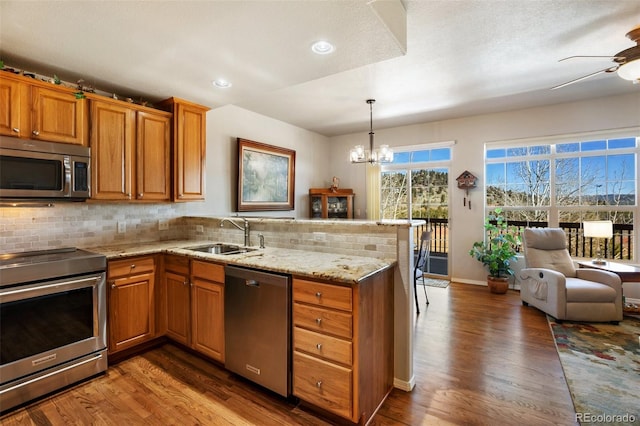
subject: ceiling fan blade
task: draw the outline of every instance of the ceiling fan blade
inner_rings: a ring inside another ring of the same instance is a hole
[[[558,62],[561,62],[567,60],[579,58],[604,58],[614,60],[624,60],[625,58],[626,57],[614,56],[597,56],[579,55],[575,55],[577,56],[572,56],[560,59]]]
[[[553,87],[549,90],[555,90],[569,85],[586,79],[597,75],[603,73],[609,73],[614,72],[618,69],[619,65],[617,65],[586,75],[578,78],[564,83]]]

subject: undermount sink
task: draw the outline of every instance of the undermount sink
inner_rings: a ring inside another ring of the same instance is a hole
[[[210,244],[192,247],[187,247],[184,249],[195,251],[215,254],[228,255],[244,253],[256,250],[252,248],[243,247],[236,245],[221,243],[213,243],[215,244]]]

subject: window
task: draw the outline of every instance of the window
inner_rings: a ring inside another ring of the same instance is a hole
[[[393,163],[384,165],[381,169],[381,211],[383,219],[409,219],[448,218],[448,168],[451,158],[451,148],[439,146],[430,148],[426,146],[412,150],[400,151],[396,148]]]
[[[582,237],[581,222],[589,220],[612,220],[614,224],[614,237],[609,241],[603,242],[603,251],[608,258],[635,260],[633,230],[637,229],[636,216],[638,178],[637,167],[640,129],[629,131],[554,138],[521,142],[487,144],[485,154],[486,214],[498,207],[502,208],[508,221],[515,226],[550,226],[563,228],[568,235],[573,256],[590,257],[597,241],[587,241]]]

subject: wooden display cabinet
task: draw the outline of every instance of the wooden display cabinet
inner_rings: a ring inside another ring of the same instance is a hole
[[[353,219],[353,200],[355,195],[352,189],[338,189],[334,190],[323,188],[311,188],[309,191],[310,207],[310,217],[314,218],[335,219],[339,218],[344,219]]]

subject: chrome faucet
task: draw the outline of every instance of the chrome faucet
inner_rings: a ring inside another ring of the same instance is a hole
[[[221,229],[226,221],[227,222],[231,224],[237,228],[238,229],[243,231],[244,233],[244,247],[248,247],[250,243],[250,226],[248,220],[245,218],[243,218],[243,226],[239,225],[231,219],[223,218],[221,221],[220,225]]]

